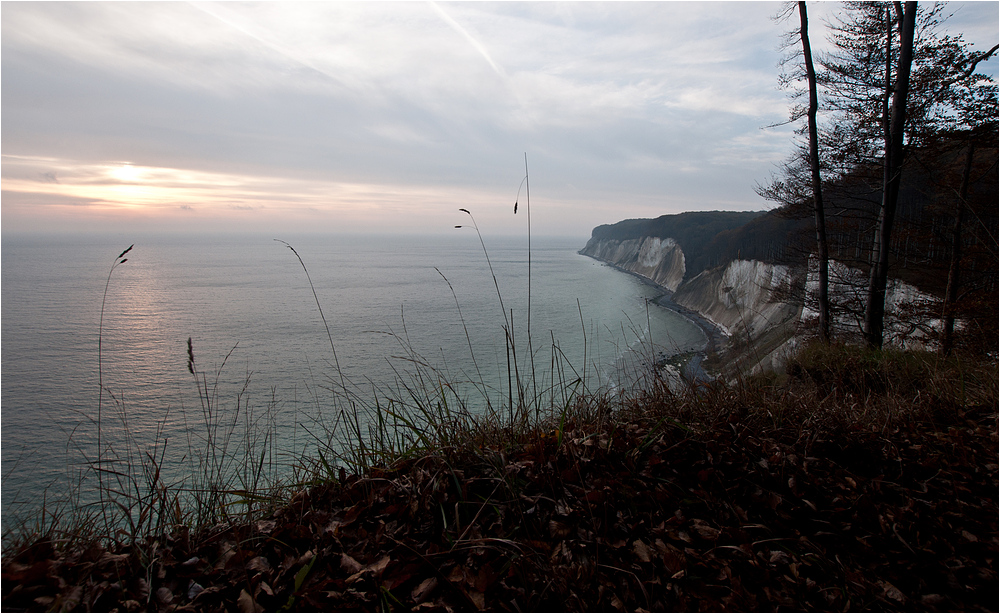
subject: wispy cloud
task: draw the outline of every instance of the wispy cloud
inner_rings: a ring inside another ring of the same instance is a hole
[[[231,18],[224,9],[224,5],[218,3],[202,2],[192,2],[191,6],[201,11],[243,35],[255,41],[284,58],[323,76],[338,84],[343,84],[336,74],[319,64],[314,62],[306,55],[299,53],[294,49],[286,46],[280,40],[273,36],[273,31],[263,27],[253,21],[247,22]]]
[[[473,47],[486,61],[500,77],[506,78],[506,72],[494,61],[486,47],[453,18],[441,7],[439,3],[432,0],[429,4],[438,15],[452,28],[470,43]]]

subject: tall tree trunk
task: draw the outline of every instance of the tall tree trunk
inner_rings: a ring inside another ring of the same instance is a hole
[[[818,102],[816,79],[808,33],[808,25],[806,1],[799,1],[798,6],[800,16],[801,38],[806,73],[809,91],[808,124],[809,138],[809,158],[811,171],[817,242],[818,264],[818,302],[820,337],[823,343],[828,344],[830,340],[828,281],[829,259],[819,161],[817,120]]]
[[[965,204],[968,194],[968,190],[975,148],[974,142],[970,140],[967,151],[966,163],[964,168],[955,218],[955,223],[952,236],[952,244],[943,309],[943,330],[941,346],[941,354],[948,355],[952,352],[954,341],[954,306],[957,300],[960,281],[960,270],[959,265],[962,255],[962,230]]]
[[[907,98],[909,91],[909,80],[912,61],[917,2],[908,0],[903,11],[896,1],[897,11],[903,15],[900,31],[900,46],[895,88],[893,92],[890,128],[890,146],[885,153],[886,158],[882,201],[875,244],[877,251],[874,256],[869,283],[864,326],[865,339],[870,347],[879,348],[883,345],[885,305],[885,294],[888,276],[890,239],[895,215],[899,191],[903,158],[903,145]]]

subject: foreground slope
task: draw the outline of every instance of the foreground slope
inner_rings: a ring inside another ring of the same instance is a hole
[[[662,389],[632,398],[577,399],[565,422],[535,428],[475,427],[466,433],[464,445],[431,448],[359,475],[336,473],[301,491],[268,516],[199,528],[179,527],[165,535],[137,535],[114,547],[52,535],[30,536],[3,560],[3,610],[253,611],[300,610],[741,610],[997,610],[997,461],[996,365],[941,361],[930,355],[835,348],[802,354],[791,363],[788,381],[746,380],[735,386],[716,384],[679,396]]]

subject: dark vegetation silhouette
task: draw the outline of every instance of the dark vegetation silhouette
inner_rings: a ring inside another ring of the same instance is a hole
[[[944,315],[941,348],[947,353],[953,346],[954,324],[946,324],[960,297],[975,295],[984,310],[975,321],[976,333],[995,329],[988,315],[996,301],[985,298],[996,285],[996,258],[985,259],[972,254],[996,252],[996,84],[975,70],[980,63],[995,54],[997,47],[984,52],[975,51],[959,36],[941,35],[938,28],[947,18],[945,5],[920,6],[885,3],[848,3],[832,24],[834,51],[820,58],[821,70],[817,72],[821,108],[827,118],[819,133],[820,165],[828,174],[822,190],[826,202],[830,257],[868,274],[868,284],[855,306],[833,305],[834,310],[858,311],[860,304],[865,340],[875,348],[882,344],[886,281],[891,275],[942,298],[937,315]],[[762,196],[779,204],[782,212],[790,218],[805,218],[812,166],[808,149],[802,147],[782,168],[779,176],[757,190]],[[975,207],[978,229],[966,228],[962,238],[960,217]],[[796,99],[805,95],[792,74],[781,79]],[[969,172],[954,172],[956,151],[964,152]],[[974,141],[989,151],[976,162]],[[912,315],[915,324],[930,317],[926,310]],[[971,284],[962,291],[957,290],[966,271]],[[952,279],[952,293],[945,292],[947,278]],[[941,271],[941,262],[949,263],[950,272]],[[972,252],[962,253],[967,243]]]

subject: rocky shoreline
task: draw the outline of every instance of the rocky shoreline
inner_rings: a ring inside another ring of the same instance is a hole
[[[712,381],[716,378],[704,369],[703,364],[709,357],[715,356],[726,347],[728,336],[719,327],[697,312],[682,306],[672,300],[672,293],[668,292],[657,298],[656,303],[681,315],[699,327],[706,336],[706,345],[689,360],[682,370],[681,377],[689,384]]]

